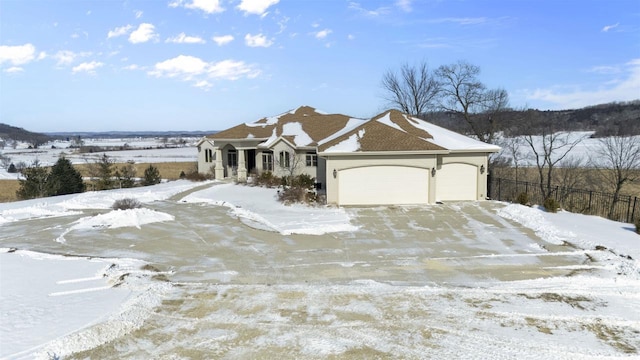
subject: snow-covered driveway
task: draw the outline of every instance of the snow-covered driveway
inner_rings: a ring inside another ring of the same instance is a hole
[[[0,247],[106,258],[129,258],[147,262],[144,272],[132,277],[122,276],[119,288],[144,293],[149,305],[134,301],[136,312],[121,310],[107,320],[111,326],[134,323],[100,342],[105,326],[95,323],[38,348],[43,359],[48,351],[69,358],[232,358],[285,358],[449,358],[588,359],[638,356],[640,349],[640,276],[636,254],[638,237],[626,225],[563,214],[555,218],[539,210],[493,202],[476,202],[414,207],[327,209],[280,208],[269,191],[227,184],[193,189],[187,194],[184,187],[173,192],[165,186],[167,195],[146,200],[145,209],[133,214],[91,208],[82,198],[64,199],[64,203],[31,205],[38,216],[18,204],[0,206],[0,216],[4,216]],[[310,232],[314,217],[322,220],[322,225]],[[164,286],[142,288],[141,281]],[[104,194],[106,200],[120,197],[116,193]],[[134,214],[143,220],[130,224]],[[3,332],[2,345],[10,334]],[[108,200],[91,202],[105,205]]]

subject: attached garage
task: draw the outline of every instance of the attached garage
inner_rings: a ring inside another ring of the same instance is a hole
[[[451,163],[449,164],[443,164],[441,168],[437,173],[436,201],[467,200],[478,200],[478,167],[474,165],[459,163]]]
[[[427,204],[429,200],[429,170],[424,168],[401,166],[367,166],[340,170],[337,175],[338,185],[338,205],[380,205],[403,204]]]

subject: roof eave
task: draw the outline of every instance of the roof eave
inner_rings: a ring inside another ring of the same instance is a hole
[[[318,152],[318,155],[322,157],[335,156],[351,156],[355,155],[360,156],[378,156],[383,155],[387,156],[391,155],[395,156],[406,155],[444,155],[449,154],[452,152],[445,149],[443,150],[433,150],[411,151],[368,151],[362,152],[358,151],[352,152]]]

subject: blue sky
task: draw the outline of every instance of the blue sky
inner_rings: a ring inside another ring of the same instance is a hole
[[[380,85],[384,71],[425,61],[433,68],[463,59],[482,68],[480,80],[490,88],[502,87],[510,93],[510,106],[544,109],[567,109],[614,101],[640,99],[640,0],[502,0],[430,0],[349,1],[345,0],[142,0],[81,0],[0,0],[0,121],[34,131],[177,130],[218,130],[308,104],[324,111],[368,118],[387,108]]]

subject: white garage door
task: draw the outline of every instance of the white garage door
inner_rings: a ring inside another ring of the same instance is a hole
[[[424,204],[428,202],[429,173],[427,169],[398,166],[372,166],[342,170],[338,174],[338,204],[343,205],[380,205],[403,204]]]
[[[437,172],[436,179],[436,201],[459,200],[477,200],[477,167],[473,165],[456,163],[451,164],[444,164],[441,169]]]

